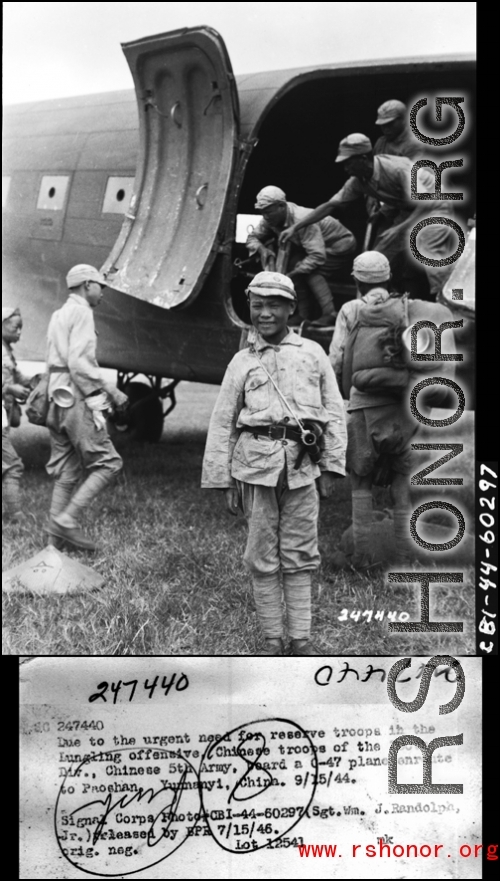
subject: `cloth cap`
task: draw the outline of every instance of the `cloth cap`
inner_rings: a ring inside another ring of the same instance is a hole
[[[97,282],[102,285],[106,285],[107,283],[105,277],[93,266],[85,264],[79,264],[70,269],[66,277],[66,281],[68,288],[73,288],[78,286],[87,280]]]
[[[349,135],[340,142],[338,150],[338,154],[335,161],[340,162],[344,161],[350,157],[356,155],[360,155],[368,153],[372,151],[372,145],[370,139],[362,133],[354,133]]]
[[[378,108],[377,113],[376,125],[382,125],[390,122],[399,117],[405,117],[406,113],[406,105],[401,101],[394,99],[392,99],[385,102]]]
[[[356,257],[353,263],[353,270],[351,274],[359,281],[366,282],[380,282],[389,280],[391,274],[389,261],[386,256],[377,251],[366,251]]]
[[[255,208],[262,209],[276,202],[286,202],[286,196],[283,190],[275,186],[266,186],[257,194]]]
[[[19,307],[14,307],[6,306],[2,308],[2,323],[7,320],[15,314],[19,314],[20,316],[20,311]]]
[[[247,293],[253,292],[262,296],[278,296],[295,301],[297,299],[293,281],[289,278],[281,273],[266,271],[262,271],[256,275],[247,288]]]

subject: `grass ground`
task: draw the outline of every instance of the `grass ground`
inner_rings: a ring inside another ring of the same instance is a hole
[[[225,510],[221,493],[199,489],[201,465],[208,422],[218,388],[184,383],[178,389],[178,407],[167,420],[161,444],[128,445],[120,436],[117,442],[126,464],[118,483],[95,501],[86,523],[87,530],[99,543],[100,549],[94,557],[74,552],[75,557],[95,568],[106,580],[103,589],[76,597],[39,597],[23,594],[3,595],[3,654],[42,655],[253,655],[261,644],[249,578],[241,563],[246,533],[243,517],[232,518]],[[473,574],[470,566],[463,586],[435,586],[431,588],[431,618],[465,622],[463,634],[390,634],[388,628],[387,612],[408,612],[411,619],[419,619],[419,591],[409,585],[389,586],[382,574],[369,577],[354,573],[335,572],[329,559],[350,519],[350,488],[348,480],[337,482],[334,497],[321,503],[320,536],[323,564],[313,582],[313,626],[316,643],[325,654],[374,655],[465,654],[473,651]],[[16,444],[26,463],[23,492],[26,510],[33,513],[37,526],[29,529],[6,525],[3,534],[3,570],[7,569],[37,553],[44,545],[42,528],[49,508],[51,486],[43,468],[48,456],[47,430],[23,425],[17,432]],[[342,611],[384,611],[383,620],[350,617],[340,622]],[[389,502],[381,489],[375,503],[382,508]]]

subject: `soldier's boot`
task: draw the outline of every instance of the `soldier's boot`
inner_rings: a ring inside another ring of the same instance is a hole
[[[22,523],[26,518],[22,508],[19,479],[7,473],[2,480],[2,497],[4,505],[4,512],[6,520]]]
[[[284,655],[284,647],[283,640],[278,638],[276,639],[269,639],[271,638],[265,640],[265,645],[262,651],[257,654],[264,656],[271,656]]]
[[[413,547],[412,545],[409,528],[411,512],[410,509],[395,507],[393,515],[394,531],[396,551],[395,564],[399,567],[406,567],[411,565]]]
[[[364,569],[374,562],[371,548],[372,510],[373,506],[371,490],[356,489],[352,491],[352,519],[354,551],[352,562],[354,568]]]
[[[103,488],[109,484],[114,477],[114,473],[107,471],[96,471],[91,473],[76,491],[63,511],[51,518],[51,524],[52,534],[84,550],[92,551],[96,549],[95,543],[84,534],[79,525],[78,521],[84,511]]]
[[[53,546],[60,551],[65,547],[65,540],[54,533],[54,518],[63,512],[69,504],[78,483],[78,481],[70,482],[64,482],[58,479],[54,484],[49,515],[49,522],[46,528],[48,539],[48,544]]]
[[[316,300],[320,306],[322,313],[320,317],[312,322],[314,325],[325,326],[333,325],[337,313],[335,308],[331,291],[327,281],[320,273],[312,273],[308,278],[308,284],[313,293]]]
[[[316,656],[324,654],[309,640],[305,639],[298,640],[294,639],[291,643],[291,649],[290,654],[294,656],[316,655]]]

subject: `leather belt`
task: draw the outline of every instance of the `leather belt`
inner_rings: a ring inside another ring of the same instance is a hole
[[[259,436],[265,436],[275,440],[289,439],[297,441],[301,441],[301,432],[291,427],[277,424],[278,425],[258,426],[242,426],[240,430],[252,433],[255,437]]]

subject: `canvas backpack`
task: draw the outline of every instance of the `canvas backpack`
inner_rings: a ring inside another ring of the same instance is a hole
[[[356,321],[347,339],[344,354],[343,377],[343,393],[348,398],[351,386],[365,392],[381,392],[399,397],[407,386],[409,381],[409,372],[402,340],[402,333],[408,325],[407,310],[407,297],[390,298],[378,304],[362,303]]]
[[[49,406],[48,384],[49,378],[49,374],[45,373],[33,378],[38,380],[27,399],[26,404],[26,416],[31,423],[38,425],[45,426],[47,418]]]
[[[406,294],[401,297],[392,297],[381,303],[373,304],[363,303],[359,310],[357,319],[346,341],[342,379],[344,395],[348,399],[352,385],[360,391],[378,394],[386,394],[399,398],[404,394],[412,378],[423,378],[422,374],[435,373],[436,362],[411,360],[410,352],[403,342],[403,334],[406,329],[421,320],[433,322],[437,326],[452,319],[452,313],[441,304],[417,300],[410,300]],[[454,372],[454,362],[439,363],[439,375],[451,376]],[[438,407],[443,394],[443,390],[434,389],[432,405]]]

